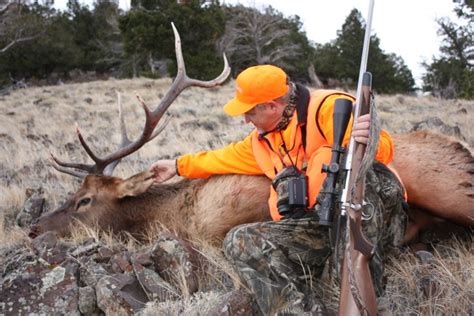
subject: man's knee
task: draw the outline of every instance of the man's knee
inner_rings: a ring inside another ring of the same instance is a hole
[[[246,244],[247,244],[246,240],[248,236],[252,235],[251,231],[253,231],[252,227],[254,224],[245,224],[233,228],[228,232],[224,239],[223,244],[224,253],[227,258],[231,260],[234,260],[241,257],[243,251],[248,251]]]

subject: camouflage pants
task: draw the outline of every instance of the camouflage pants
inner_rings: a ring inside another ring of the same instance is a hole
[[[304,312],[321,313],[324,305],[320,300],[321,290],[318,285],[318,280],[331,253],[328,228],[319,225],[317,212],[308,212],[305,216],[297,219],[288,219],[277,222],[267,222],[247,224],[231,229],[224,241],[224,250],[227,257],[235,266],[240,276],[254,294],[258,305],[264,315],[272,315],[281,311],[290,310]],[[380,164],[374,164],[367,174],[366,189],[367,212],[372,215],[363,225],[366,236],[377,244],[377,250],[371,262],[371,271],[378,291],[382,290],[384,283],[383,274],[385,257],[402,243],[406,222],[406,216],[402,206],[403,191],[397,179],[386,167]]]

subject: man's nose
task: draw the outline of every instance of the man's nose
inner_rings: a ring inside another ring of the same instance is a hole
[[[244,119],[245,123],[250,123],[251,121],[248,115],[246,114],[242,115],[244,116]]]

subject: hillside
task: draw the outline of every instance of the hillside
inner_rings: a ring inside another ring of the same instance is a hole
[[[21,210],[26,199],[32,195],[40,195],[46,198],[45,211],[54,210],[79,184],[79,180],[55,171],[49,164],[49,151],[66,161],[86,162],[88,158],[76,138],[75,127],[76,122],[91,146],[101,154],[105,154],[115,149],[119,141],[117,99],[117,92],[120,93],[126,123],[131,139],[138,135],[143,125],[144,115],[135,93],[141,96],[150,107],[154,107],[171,84],[169,79],[154,80],[141,78],[132,80],[112,80],[22,89],[0,97],[0,248],[7,249],[30,242],[22,230],[14,227],[15,217]],[[250,126],[242,125],[242,118],[229,118],[222,112],[222,105],[234,95],[232,83],[222,87],[208,90],[192,88],[182,93],[168,111],[171,117],[162,134],[120,164],[114,175],[125,177],[146,169],[153,161],[163,158],[172,158],[184,153],[219,147],[232,141],[240,139],[250,131]],[[437,249],[435,265],[439,276],[445,277],[448,284],[456,283],[458,288],[464,288],[462,293],[444,291],[436,297],[419,295],[408,300],[403,292],[410,296],[409,291],[417,292],[416,278],[422,268],[413,256],[407,254],[401,263],[396,261],[391,267],[392,288],[385,298],[388,314],[396,314],[404,310],[414,314],[424,314],[435,311],[448,315],[454,311],[469,314],[468,305],[474,294],[474,254],[471,240],[453,244],[444,243]],[[472,148],[474,144],[474,100],[443,100],[431,97],[419,97],[399,95],[389,96],[375,96],[383,128],[394,134],[408,132],[415,126],[422,128],[432,128],[460,139]],[[170,310],[177,307],[167,305]]]

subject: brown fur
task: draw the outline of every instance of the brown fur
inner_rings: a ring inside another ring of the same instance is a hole
[[[439,223],[442,218],[464,226],[474,226],[474,159],[472,151],[460,142],[453,138],[429,131],[419,131],[407,134],[394,136],[395,150],[394,165],[399,173],[406,188],[411,209],[409,216],[411,221],[407,231],[407,240],[415,236],[419,230],[427,228],[442,227]]]
[[[84,181],[80,189],[59,209],[42,217],[32,228],[31,235],[35,236],[45,231],[53,230],[66,235],[70,229],[68,224],[73,223],[75,219],[83,222],[87,225],[96,224],[101,228],[116,232],[127,231],[137,236],[144,234],[148,226],[158,223],[182,236],[191,237],[195,235],[201,238],[220,240],[233,227],[244,223],[269,220],[267,201],[269,193],[269,181],[266,177],[233,175],[215,176],[208,179],[186,180],[173,184],[153,186],[150,172],[143,172],[125,180],[112,177],[89,175]],[[474,226],[473,217],[473,191],[474,161],[471,151],[456,140],[431,132],[421,131],[395,137],[395,152],[394,163],[407,189],[410,203],[423,211],[413,209],[409,214],[411,222],[407,230],[407,241],[415,236],[419,230],[439,222],[440,217],[467,226]],[[85,197],[89,197],[93,200],[89,205],[76,209],[78,202]]]
[[[79,221],[87,225],[97,225],[102,229],[117,233],[126,231],[139,238],[143,237],[150,226],[161,225],[181,236],[190,237],[195,235],[201,238],[220,240],[233,227],[243,223],[268,220],[269,216],[267,201],[269,193],[269,181],[266,177],[237,175],[219,176],[196,180],[183,180],[173,184],[153,185],[148,172],[143,172],[125,180],[109,176],[90,175],[86,177],[79,190],[58,209],[41,217],[32,227],[30,235],[34,237],[46,231],[55,231],[62,235],[68,235],[72,223]],[[87,205],[77,208],[78,203],[85,198],[90,198],[91,202]]]

